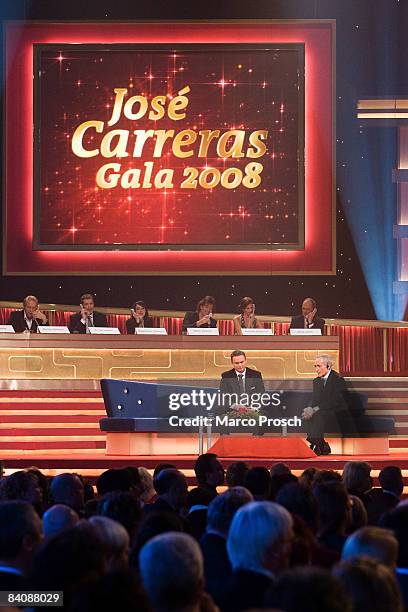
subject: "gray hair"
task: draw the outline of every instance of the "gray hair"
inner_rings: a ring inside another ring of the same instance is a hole
[[[249,503],[240,508],[234,516],[230,529],[227,542],[227,550],[233,569],[245,569],[256,571],[264,569],[267,554],[278,550],[283,540],[291,538],[293,521],[289,512],[281,506],[272,502],[263,501]]]
[[[199,544],[189,534],[174,532],[168,532],[154,537],[143,546],[139,555],[139,563],[142,580],[147,593],[154,609],[178,610],[197,603],[201,596],[204,582],[203,559]]]
[[[128,551],[129,547],[129,535],[125,528],[118,522],[108,517],[102,516],[94,516],[89,519],[89,523],[92,524],[105,547],[108,558],[116,557]]]
[[[364,461],[347,461],[343,468],[342,479],[345,486],[348,491],[358,491],[365,492],[371,487],[371,482],[369,481],[371,469],[372,469],[370,464]]]
[[[32,295],[27,295],[23,300],[23,304],[24,308],[26,306],[28,301],[33,301],[37,303],[38,305],[39,301],[38,298],[36,296]]]
[[[142,491],[140,495],[140,499],[145,503],[149,502],[155,495],[156,493],[154,486],[152,474],[144,467],[138,467],[138,471],[142,487]]]
[[[330,356],[326,354],[322,354],[324,355],[319,355],[316,357],[316,361],[318,359],[322,361],[326,367],[330,367],[331,368],[333,364],[332,360]]]
[[[208,506],[207,519],[207,531],[215,530],[227,536],[232,520],[238,509],[244,505],[253,501],[253,496],[244,486],[233,487],[214,498]]]

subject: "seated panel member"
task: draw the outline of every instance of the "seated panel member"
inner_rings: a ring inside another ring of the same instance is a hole
[[[234,330],[236,335],[242,335],[242,329],[263,328],[262,324],[256,319],[255,314],[255,305],[253,299],[250,297],[243,297],[238,307],[241,314],[238,315],[233,318],[234,324]]]
[[[15,332],[18,333],[26,332],[37,333],[39,325],[48,325],[48,320],[45,314],[40,311],[38,307],[39,302],[37,296],[29,295],[23,299],[23,309],[21,310],[12,312],[8,323],[13,326]]]
[[[328,443],[324,439],[325,432],[339,433],[339,417],[341,413],[346,413],[348,409],[346,398],[347,392],[345,381],[337,372],[333,370],[329,355],[321,355],[315,359],[314,366],[318,377],[313,380],[313,393],[310,405],[303,410],[302,417],[307,423],[307,439],[310,444],[310,448],[318,455],[327,455],[331,453],[331,449]]]
[[[198,303],[195,311],[186,312],[182,326],[182,332],[183,334],[187,333],[187,328],[217,328],[217,321],[212,316],[215,310],[215,299],[211,296],[205,296]]]
[[[230,356],[233,368],[221,374],[220,391],[223,394],[236,394],[238,398],[243,394],[247,394],[250,400],[252,394],[260,394],[265,393],[265,388],[261,372],[257,371],[246,366],[246,354],[240,350],[234,350]]]
[[[302,314],[292,318],[289,329],[320,329],[323,335],[324,331],[325,320],[321,318],[317,315],[317,305],[316,301],[312,298],[306,298],[302,304]]]
[[[108,327],[107,318],[105,314],[98,312],[94,310],[94,296],[88,293],[81,296],[80,303],[81,312],[71,315],[69,329],[71,333],[84,334],[89,333],[89,327]]]
[[[145,302],[139,300],[134,303],[131,310],[132,316],[126,320],[126,328],[127,334],[135,334],[136,328],[153,327],[153,319],[148,315],[148,311]]]

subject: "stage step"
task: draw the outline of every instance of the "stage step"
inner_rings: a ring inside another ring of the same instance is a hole
[[[69,454],[75,451],[93,451],[100,450],[104,452],[106,447],[106,439],[99,427],[99,420],[106,415],[103,400],[100,392],[92,391],[8,391],[0,390],[0,448],[14,453],[32,451],[56,451]]]

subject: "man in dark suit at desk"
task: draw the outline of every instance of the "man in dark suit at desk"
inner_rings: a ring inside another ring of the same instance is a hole
[[[21,333],[26,332],[37,333],[39,325],[48,325],[48,320],[45,314],[40,311],[38,305],[38,298],[32,295],[27,295],[23,301],[23,309],[21,310],[12,312],[9,319],[9,324],[13,326],[15,333]]]
[[[324,331],[325,320],[317,316],[317,305],[316,301],[312,298],[306,298],[302,304],[302,314],[294,317],[292,317],[291,323],[289,329],[320,329],[323,335]]]
[[[321,355],[315,359],[314,366],[318,377],[313,380],[313,393],[310,405],[303,410],[302,417],[307,423],[307,439],[310,444],[311,449],[318,455],[327,455],[331,453],[331,449],[328,443],[324,439],[325,432],[329,431],[335,433],[340,433],[339,428],[339,416],[343,415],[347,412],[348,408],[346,400],[347,392],[345,381],[336,371],[332,370],[331,358],[327,355]]]
[[[92,294],[85,294],[81,296],[80,304],[81,312],[71,315],[69,329],[71,333],[84,334],[89,333],[89,327],[108,327],[107,319],[105,314],[98,312],[94,310],[94,298]]]
[[[234,350],[230,356],[233,368],[221,374],[220,390],[221,394],[234,394],[239,398],[243,395],[247,395],[249,399],[249,404],[251,404],[251,396],[255,394],[260,394],[265,393],[265,389],[261,373],[246,366],[246,354],[240,350]]]

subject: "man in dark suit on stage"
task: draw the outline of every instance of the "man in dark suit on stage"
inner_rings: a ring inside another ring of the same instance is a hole
[[[26,332],[37,333],[39,325],[48,325],[48,320],[45,314],[40,311],[38,307],[38,298],[32,295],[27,295],[23,301],[23,309],[21,310],[12,312],[8,323],[13,326],[15,333],[21,333]]]
[[[94,298],[92,294],[85,294],[81,296],[80,304],[81,312],[71,315],[69,329],[71,333],[84,334],[89,333],[89,327],[108,327],[107,319],[105,314],[98,312],[94,310]]]
[[[249,407],[251,407],[251,395],[265,393],[265,389],[261,373],[246,366],[246,356],[244,352],[240,350],[234,350],[230,356],[233,368],[221,374],[220,390],[221,394],[234,394],[239,398],[243,395],[249,398]],[[243,403],[239,401],[235,403]]]
[[[348,409],[346,400],[347,392],[345,381],[336,371],[332,370],[332,364],[329,355],[321,355],[315,359],[314,366],[318,377],[313,380],[313,393],[310,405],[303,410],[302,417],[307,423],[307,438],[313,451],[318,455],[327,455],[331,453],[331,449],[328,443],[324,439],[325,432],[340,433],[339,429],[339,418],[342,413],[346,413]]]
[[[312,298],[306,298],[302,304],[302,314],[294,317],[292,317],[291,323],[289,329],[320,329],[323,335],[324,331],[325,320],[317,316],[317,306],[316,301]]]

